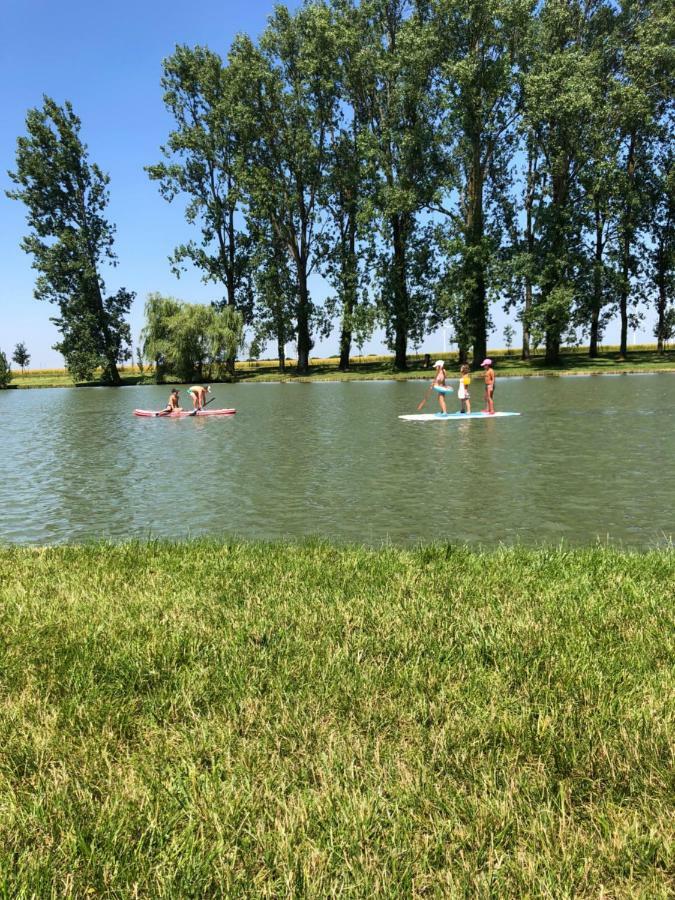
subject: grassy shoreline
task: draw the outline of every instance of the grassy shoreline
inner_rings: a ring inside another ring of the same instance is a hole
[[[618,356],[618,348],[608,347],[595,359],[590,359],[585,348],[563,352],[559,366],[546,365],[543,356],[535,356],[524,362],[514,353],[508,354],[504,351],[490,351],[499,377],[551,376],[675,372],[675,349],[659,355],[654,346],[633,347],[625,360]],[[393,370],[392,357],[381,356],[355,358],[349,372],[340,372],[337,367],[337,358],[312,359],[309,375],[297,375],[293,366],[281,373],[275,361],[237,362],[236,383],[280,381],[312,382],[317,381],[400,380],[429,379],[434,371],[424,365],[424,356],[409,356],[409,370],[402,372]],[[73,383],[66,371],[62,369],[28,370],[24,373],[14,372],[10,387],[19,388],[54,387],[72,387]],[[121,372],[124,385],[153,383],[150,376],[140,374],[136,367],[122,367]],[[439,354],[448,362],[449,371],[458,367],[456,353]],[[77,386],[100,386],[100,382],[82,382]],[[168,378],[166,384],[180,383]]]
[[[673,688],[675,553],[515,548],[482,553],[452,546],[372,550],[319,543],[268,544],[204,541],[182,544],[159,543],[49,548],[0,548],[1,665],[0,670],[0,893],[4,896],[218,896],[305,897],[515,896],[672,897]]]

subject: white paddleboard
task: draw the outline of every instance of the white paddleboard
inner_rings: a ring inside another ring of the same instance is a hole
[[[418,414],[402,415],[398,417],[401,419],[411,421],[437,421],[456,420],[479,419],[492,419],[500,417],[520,416],[519,412],[499,411],[491,415],[487,413],[479,412],[473,412],[469,414],[463,413],[449,413],[445,414],[441,413]]]

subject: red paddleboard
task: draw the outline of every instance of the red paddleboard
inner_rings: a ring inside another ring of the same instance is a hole
[[[218,408],[214,409],[204,409],[200,410],[195,413],[188,410],[175,411],[170,413],[138,409],[133,410],[133,415],[143,417],[179,418],[190,417],[223,416],[235,415],[236,411],[234,408]]]

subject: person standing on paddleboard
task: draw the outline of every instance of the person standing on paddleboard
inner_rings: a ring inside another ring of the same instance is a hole
[[[433,390],[437,392],[440,406],[443,414],[447,414],[447,409],[445,401],[445,394],[450,393],[452,389],[446,387],[446,380],[447,376],[443,360],[438,360],[434,365],[436,370],[436,374],[432,384]]]
[[[468,364],[463,364],[460,368],[460,373],[458,393],[458,398],[460,401],[460,412],[463,413],[470,414],[471,412],[469,386],[471,381],[470,376],[470,370]]]
[[[495,413],[493,400],[495,387],[495,373],[492,367],[492,360],[487,358],[481,363],[481,367],[485,369],[485,398],[486,408],[482,411],[492,415]]]
[[[206,387],[199,385],[195,385],[188,388],[188,393],[192,396],[193,404],[193,409],[200,410],[204,407],[207,393],[211,392],[210,386]]]

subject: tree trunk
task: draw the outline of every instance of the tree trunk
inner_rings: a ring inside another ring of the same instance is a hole
[[[528,255],[528,266],[525,278],[525,291],[523,317],[521,359],[530,360],[530,334],[529,317],[532,306],[532,282],[530,271],[534,249],[533,210],[536,173],[535,154],[529,146],[528,154],[527,190],[525,197],[525,207],[526,215],[525,236]]]
[[[112,386],[120,386],[122,382],[117,366],[117,362],[116,355],[108,326],[106,322],[106,315],[104,307],[103,299],[97,277],[93,286],[94,292],[94,299],[100,332],[104,345],[104,356],[106,360],[106,368],[104,374],[105,381]]]
[[[352,335],[352,331],[343,323],[340,336],[339,353],[339,360],[338,369],[343,372],[348,371],[350,362]]]
[[[394,261],[393,265],[394,283],[394,350],[395,354],[394,365],[397,370],[405,371],[407,367],[407,346],[409,305],[406,276],[405,241],[404,227],[400,216],[393,216],[391,220],[393,239]]]
[[[561,344],[560,334],[556,331],[546,331],[546,340],[545,363],[550,365],[557,364],[560,360],[560,342]]]
[[[551,241],[549,251],[551,258],[549,265],[551,272],[546,284],[542,289],[542,294],[548,299],[554,288],[564,283],[565,273],[565,262],[567,258],[566,235],[563,222],[564,212],[567,206],[569,167],[569,159],[566,166],[559,173],[552,176],[552,202],[553,220]],[[562,323],[558,317],[557,321],[551,321],[545,331],[545,363],[550,364],[559,363],[560,359],[561,333],[566,323]]]
[[[340,339],[340,348],[339,371],[345,371],[349,369],[352,339],[352,317],[356,302],[357,279],[356,242],[356,210],[352,205],[348,214],[348,240],[347,255],[343,262],[343,315]]]
[[[229,306],[236,308],[235,264],[236,250],[236,240],[234,222],[234,210],[230,208],[228,211],[228,218],[227,222],[228,228],[227,239],[228,237],[227,254],[226,279],[227,301]],[[226,359],[226,370],[231,377],[235,376],[236,354],[234,353]],[[230,179],[228,179],[228,196],[232,189],[232,184]]]
[[[635,133],[631,134],[626,163],[626,170],[630,186],[624,199],[627,205],[623,218],[622,239],[622,277],[619,295],[619,306],[621,323],[620,356],[624,358],[627,354],[628,326],[628,302],[630,286],[632,239],[632,205],[636,163],[637,138]]]
[[[593,307],[591,315],[589,346],[589,358],[597,358],[599,354],[598,346],[599,346],[599,310],[595,307]]]
[[[655,282],[658,288],[657,303],[657,325],[656,329],[657,339],[657,353],[662,355],[665,351],[665,317],[668,299],[666,286],[668,277],[666,261],[666,249],[663,242],[660,241],[655,255],[656,265]]]
[[[467,256],[467,281],[470,287],[468,302],[470,332],[473,338],[473,357],[475,367],[487,356],[487,317],[485,264],[482,244],[484,235],[483,195],[484,193],[483,172],[481,160],[481,134],[477,133],[473,138],[472,157],[467,189],[468,193],[465,227]]]
[[[529,360],[531,355],[530,346],[530,331],[528,323],[528,317],[532,304],[532,285],[530,276],[527,275],[525,281],[525,296],[522,335],[522,341],[521,360]]]
[[[593,281],[593,297],[591,315],[589,349],[589,358],[598,358],[600,312],[602,307],[602,262],[603,246],[602,235],[603,225],[597,197],[595,203],[595,251]]]
[[[630,256],[631,240],[628,227],[626,227],[622,239],[622,275],[619,293],[619,306],[621,326],[620,337],[620,355],[623,359],[627,354],[628,328],[628,303],[630,271]]]
[[[307,374],[309,367],[309,356],[311,348],[311,341],[309,327],[309,310],[310,304],[307,280],[307,266],[305,258],[301,257],[297,263],[298,287],[297,328],[297,347],[298,353],[297,370],[299,374]]]

